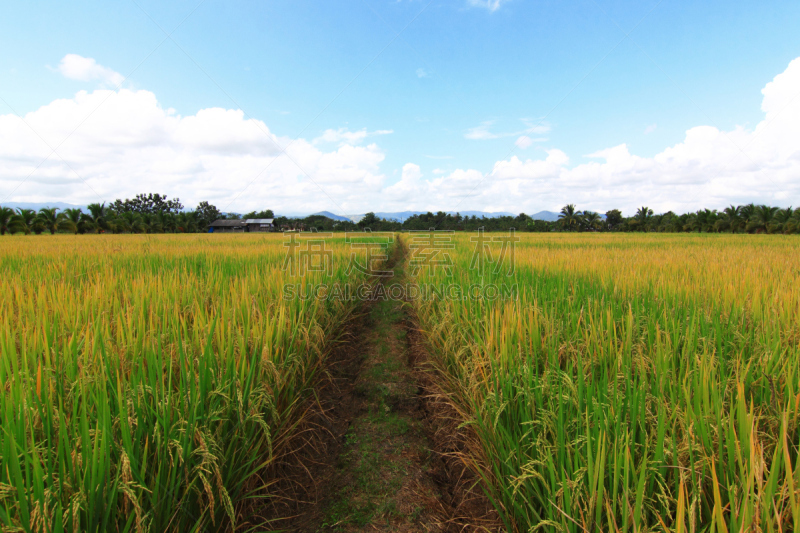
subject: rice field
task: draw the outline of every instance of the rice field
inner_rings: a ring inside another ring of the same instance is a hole
[[[440,384],[475,431],[478,446],[467,459],[482,474],[485,490],[509,531],[721,532],[798,530],[800,508],[800,240],[790,235],[519,234],[514,253],[490,243],[482,275],[475,252],[477,233],[453,235],[454,247],[435,257],[436,268],[415,264],[426,252],[408,235],[410,269],[418,285],[460,287],[411,301],[433,355]],[[326,353],[358,302],[285,293],[284,284],[297,281],[286,267],[286,238],[280,235],[165,235],[17,237],[0,239],[0,527],[4,532],[249,530],[252,507],[271,494],[265,472],[302,417],[302,408]],[[349,246],[343,235],[324,239],[331,256],[330,272],[308,271],[301,282],[354,287],[366,280],[349,262],[362,248]],[[514,290],[469,291],[494,285]]]
[[[0,239],[0,525],[3,531],[49,532],[162,531],[228,530],[246,527],[247,505],[257,504],[251,498],[268,493],[260,476],[299,418],[298,411],[325,351],[355,304],[327,299],[284,299],[281,290],[289,274],[282,270],[287,253],[282,235],[258,235],[18,237]],[[324,272],[307,272],[305,282],[360,283],[359,273],[346,273],[352,249],[340,238],[326,239],[332,260],[331,278]]]
[[[487,268],[481,277],[473,259],[475,233],[454,236],[452,278],[442,269],[419,269],[418,284],[456,284],[465,290],[475,284],[517,284],[518,299],[417,299],[414,304],[444,387],[474,428],[481,448],[469,458],[483,473],[488,493],[509,531],[670,531],[679,532],[800,531],[800,240],[791,236],[720,235],[522,234],[516,246],[514,274]]]

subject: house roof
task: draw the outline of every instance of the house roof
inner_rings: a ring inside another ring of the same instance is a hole
[[[233,227],[244,226],[245,222],[241,220],[232,220],[218,219],[210,224],[211,227]]]
[[[247,224],[272,224],[274,219],[269,218],[271,219],[246,219],[244,222]]]

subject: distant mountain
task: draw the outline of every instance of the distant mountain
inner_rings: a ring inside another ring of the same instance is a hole
[[[403,222],[413,216],[418,215],[426,214],[428,211],[405,211],[401,212],[375,212],[375,215],[379,218],[387,220],[394,220],[399,222]],[[453,211],[446,212],[451,215],[456,215],[457,213],[464,217],[468,217],[475,216],[479,218],[485,217],[488,218],[494,218],[504,216],[517,216],[517,214],[506,212],[494,212],[472,211],[461,211],[459,212]],[[361,215],[351,216],[350,219],[357,222],[365,215]]]
[[[529,216],[533,219],[551,222],[557,221],[559,217],[559,213],[544,210]]]
[[[404,211],[400,212],[374,212],[377,217],[382,219],[403,222],[416,215],[421,215],[427,213],[427,211]],[[504,212],[464,211],[448,211],[447,213],[451,215],[459,214],[464,217],[493,218],[508,216],[516,217],[518,213]],[[364,216],[364,214],[345,216],[337,215],[328,211],[323,211],[312,214],[328,217],[333,220],[341,221],[345,221],[349,220],[358,223]],[[553,221],[558,219],[558,214],[547,211],[542,211],[532,216],[532,218],[542,220]]]
[[[328,211],[320,211],[309,216],[324,216],[330,219],[338,221],[350,221],[351,217],[342,216],[334,214]]]
[[[479,218],[485,217],[488,218],[495,218],[499,217],[508,216],[516,217],[519,213],[503,212],[494,212],[472,211],[463,211],[459,213],[464,217],[468,216],[470,217],[474,215]],[[457,214],[454,212],[447,212],[450,214]]]
[[[375,215],[379,218],[387,220],[395,220],[399,222],[403,222],[407,219],[419,214],[423,214],[423,212],[417,211],[405,211],[403,212],[375,212]]]

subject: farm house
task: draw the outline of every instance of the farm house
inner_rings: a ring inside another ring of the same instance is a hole
[[[232,232],[243,232],[248,231],[248,227],[244,221],[240,220],[230,220],[220,219],[213,222],[209,225],[209,233]]]
[[[246,219],[244,222],[249,232],[269,232],[274,231],[274,219]]]

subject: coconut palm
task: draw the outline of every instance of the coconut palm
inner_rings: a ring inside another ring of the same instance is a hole
[[[717,210],[702,209],[704,210],[698,210],[696,213],[690,214],[684,227],[684,230],[696,232],[711,232],[716,230],[717,214]]]
[[[739,215],[743,223],[740,229],[745,229],[750,220],[754,215],[756,207],[753,203],[751,203],[739,207]]]
[[[641,206],[637,211],[633,218],[628,220],[628,225],[633,228],[637,230],[643,231],[647,231],[648,227],[648,223],[653,215],[653,210],[645,206]]]
[[[784,209],[778,209],[775,213],[773,219],[768,228],[770,233],[785,233],[789,222],[793,214],[793,209],[791,207]]]
[[[16,215],[13,209],[6,207],[0,207],[0,235],[5,235],[6,232],[13,233],[17,230],[18,226],[16,219]]]
[[[743,222],[740,215],[741,209],[742,208],[731,205],[723,210],[720,216],[714,224],[715,229],[718,231],[726,231],[735,232],[742,226]]]
[[[36,212],[32,209],[17,208],[17,212],[15,216],[15,220],[20,230],[29,235],[34,228],[36,216],[37,216]],[[41,228],[37,234],[41,233],[44,228],[40,226]]]
[[[642,223],[646,222],[649,218],[653,216],[653,210],[645,206],[641,206],[637,211],[634,217]]]
[[[188,212],[181,212],[175,215],[176,231],[184,233],[189,233],[196,232],[198,227],[197,213],[193,211]]]
[[[63,210],[65,218],[73,226],[75,234],[84,234],[93,229],[94,225],[91,216],[85,213],[84,214],[80,208],[71,208]]]
[[[800,208],[796,208],[791,217],[788,221],[786,225],[786,229],[787,233],[800,233]]]
[[[147,231],[147,227],[143,221],[140,214],[130,211],[125,211],[118,216],[115,221],[116,230],[120,232],[143,233]]]
[[[775,216],[779,209],[778,207],[772,207],[764,205],[755,206],[752,216],[750,217],[746,228],[748,232],[752,232],[761,233],[768,232]]]
[[[55,234],[58,230],[69,230],[74,231],[74,227],[71,221],[67,219],[65,213],[58,213],[59,208],[52,208],[46,207],[40,209],[36,218],[51,234]]]
[[[597,230],[601,228],[603,221],[599,214],[595,212],[589,211],[584,211],[582,219],[584,225],[587,229],[592,230]]]
[[[98,203],[93,203],[87,206],[89,213],[85,215],[91,222],[92,226],[99,231],[109,231],[113,230],[112,226],[111,217],[108,209],[105,205],[105,203],[100,204]]]
[[[577,211],[574,204],[568,204],[562,208],[559,215],[559,221],[564,228],[570,231],[578,229],[581,217],[581,212]]]

